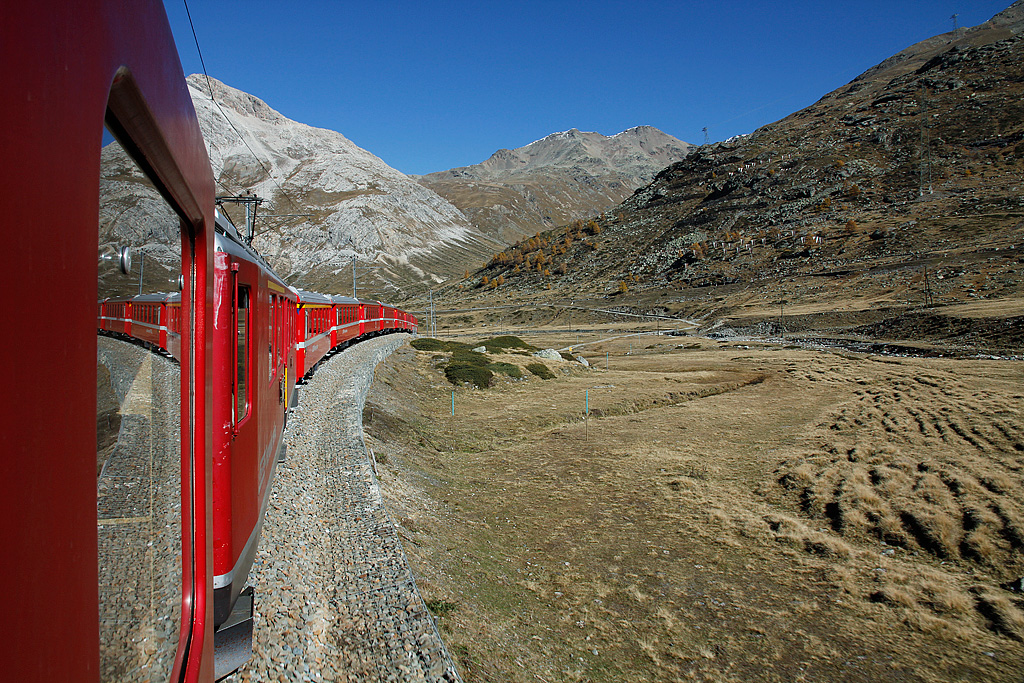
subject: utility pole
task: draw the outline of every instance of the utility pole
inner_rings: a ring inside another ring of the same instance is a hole
[[[139,281],[139,293],[140,297],[143,293],[143,284],[144,262],[144,253],[141,247],[139,249],[139,262],[140,266]]]
[[[958,13],[955,13],[950,17],[953,22],[954,30],[953,28],[954,39],[958,38]]]
[[[708,127],[705,127],[701,130],[703,130],[704,138],[704,143],[705,145],[709,144],[709,131]]]
[[[780,323],[781,329],[781,333],[782,341],[785,342],[785,336],[784,313],[784,296],[780,300],[780,317],[781,321]]]
[[[932,294],[930,288],[930,282],[928,277],[927,266],[924,264],[923,269],[925,288],[925,300],[926,306],[930,307],[934,305]]]
[[[353,255],[352,260],[352,298],[357,299],[357,275],[358,257]],[[367,274],[373,269],[382,268],[386,268],[386,266],[379,264],[375,265],[371,262],[364,262],[363,267]],[[401,291],[391,283],[386,278],[382,278],[384,282],[384,287],[391,287],[397,290],[401,295]]]
[[[431,337],[435,336],[434,307],[432,296],[432,289],[429,293],[428,326],[428,332]]]
[[[932,195],[933,191],[930,163],[930,142],[927,130],[927,119],[928,105],[926,93],[923,88],[920,92],[920,108],[921,116],[920,143],[921,149],[919,163],[919,196],[924,196],[925,176],[927,172],[928,188],[928,193]]]

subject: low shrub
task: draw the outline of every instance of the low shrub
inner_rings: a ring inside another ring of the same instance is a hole
[[[481,342],[478,346],[483,345],[490,351],[494,351],[510,349],[521,349],[529,351],[537,350],[537,348],[527,343],[518,337],[509,335],[495,337]]]
[[[534,375],[546,380],[554,378],[555,374],[543,363],[536,362],[526,365],[527,370]]]
[[[413,348],[422,351],[438,351],[453,352],[457,350],[468,349],[472,348],[466,343],[454,341],[446,341],[429,337],[420,337],[409,342]]]
[[[445,375],[449,382],[455,385],[460,385],[467,382],[473,384],[482,389],[488,388],[493,377],[492,372],[485,367],[478,365],[451,362],[444,369]]]
[[[562,351],[563,352],[559,352],[560,355],[564,360],[569,361],[575,361],[575,359],[570,353]]]
[[[490,363],[490,359],[485,354],[467,349],[455,349],[452,353],[450,364],[459,364],[483,367]]]
[[[513,378],[517,379],[522,377],[522,372],[519,366],[511,363],[501,362],[495,362],[487,365],[486,368],[494,373],[501,373]]]
[[[446,350],[446,342],[438,339],[427,337],[421,337],[411,341],[410,344],[413,348],[422,351],[439,351]]]

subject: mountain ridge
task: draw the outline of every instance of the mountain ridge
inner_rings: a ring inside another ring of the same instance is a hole
[[[595,297],[642,310],[676,311],[687,316],[775,315],[783,298],[827,313],[839,301],[851,301],[863,321],[877,323],[883,309],[898,318],[913,305],[955,305],[982,299],[1004,298],[1010,315],[1024,307],[1018,249],[1024,242],[1024,180],[1024,3],[1020,0],[985,24],[923,41],[884,61],[805,108],[742,137],[697,148],[617,206],[598,215],[588,225],[568,224],[513,245],[462,285],[481,298],[497,279],[517,297]],[[972,327],[938,321],[936,327]],[[1005,328],[1021,334],[1016,323]]]
[[[282,276],[297,286],[328,291],[345,291],[351,288],[350,266],[353,260],[373,263],[378,269],[366,277],[368,285],[385,288],[379,294],[402,295],[407,288],[440,282],[456,273],[464,260],[478,258],[495,248],[493,242],[480,234],[454,206],[333,130],[316,128],[287,118],[256,97],[199,74],[186,79],[207,144],[218,190],[232,195],[251,190],[268,200],[269,209],[258,225],[254,244]]]
[[[692,146],[645,124],[636,126],[611,136],[575,129],[553,133],[516,149],[499,149],[481,163],[413,177],[457,206],[481,232],[501,242],[510,242],[537,231],[603,211],[619,203],[635,189],[649,182],[657,172],[673,161],[683,158]]]

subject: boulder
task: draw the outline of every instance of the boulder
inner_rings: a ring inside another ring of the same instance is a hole
[[[472,351],[480,353],[487,353],[487,350],[485,346],[479,346],[477,347],[472,349]]]
[[[532,356],[540,358],[550,360],[562,360],[561,355],[555,350],[550,348],[548,349],[544,349],[533,353]]]
[[[574,357],[579,363],[586,367],[590,366],[589,362],[582,356],[578,355]]]

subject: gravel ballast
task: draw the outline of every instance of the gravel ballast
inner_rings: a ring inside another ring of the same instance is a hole
[[[457,673],[417,588],[394,525],[383,505],[381,493],[362,436],[362,408],[377,364],[410,338],[398,333],[360,343],[325,361],[308,384],[300,390],[300,405],[290,416],[286,432],[287,458],[277,468],[258,553],[249,581],[257,591],[253,659],[229,679],[239,681],[460,681]]]

